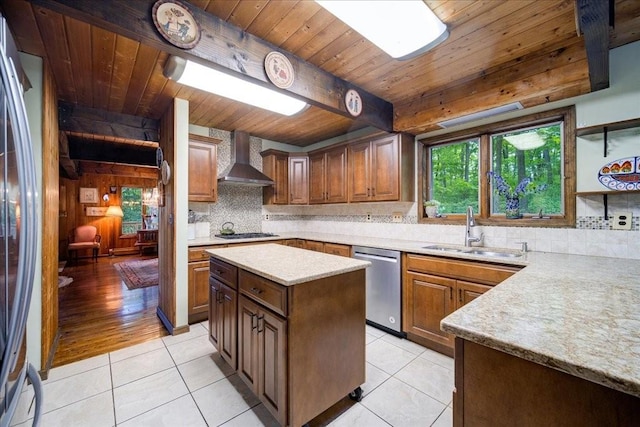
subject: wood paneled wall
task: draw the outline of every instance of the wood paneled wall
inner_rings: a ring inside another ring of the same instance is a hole
[[[120,205],[121,197],[120,191],[122,187],[134,187],[151,188],[157,186],[157,179],[153,179],[130,176],[117,176],[106,174],[84,173],[76,180],[61,178],[60,183],[61,206],[59,219],[60,225],[60,242],[59,242],[61,258],[66,259],[66,250],[69,234],[75,227],[82,225],[92,225],[96,226],[101,237],[100,255],[108,255],[109,249],[120,248],[133,248],[135,237],[121,237],[121,218],[98,216],[86,216],[86,207],[107,207],[111,205]],[[98,188],[99,203],[79,203],[79,188]],[[101,196],[106,193],[111,197],[108,202],[103,201]],[[117,187],[116,193],[110,193],[110,187]],[[87,250],[86,256],[91,255]]]
[[[57,224],[59,205],[59,180],[58,119],[56,85],[49,64],[44,60],[43,65],[42,165],[42,232],[41,299],[42,303],[41,334],[41,369],[46,371],[55,350],[54,345],[58,328],[58,228]]]
[[[159,277],[158,314],[170,333],[175,334],[176,318],[176,281],[175,277],[176,265],[174,245],[175,237],[174,213],[175,209],[174,184],[175,180],[171,180],[164,188],[165,205],[159,209],[158,227],[159,231],[158,241]],[[175,99],[162,117],[160,125],[160,146],[163,150],[164,158],[170,165],[174,165],[175,152],[174,148],[175,118],[176,108]]]

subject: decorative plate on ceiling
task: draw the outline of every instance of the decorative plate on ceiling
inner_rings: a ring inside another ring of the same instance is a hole
[[[272,83],[276,86],[284,89],[289,87],[293,84],[295,77],[293,66],[286,56],[276,51],[272,51],[266,55],[264,64],[267,76]]]
[[[152,12],[153,21],[159,33],[170,43],[184,49],[190,49],[196,46],[200,39],[200,28],[198,23],[189,10],[187,6],[175,0],[159,0],[153,5]]]

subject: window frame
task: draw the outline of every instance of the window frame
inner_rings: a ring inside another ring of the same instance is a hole
[[[473,214],[479,225],[487,225],[521,227],[556,227],[575,228],[576,210],[576,141],[575,106],[570,106],[479,126],[438,136],[418,139],[419,170],[418,189],[418,222],[428,224],[465,224],[465,214],[449,214],[444,218],[427,218],[424,211],[423,203],[427,199],[431,173],[431,165],[428,156],[430,147],[476,138],[480,140],[479,157],[480,176],[479,201],[480,211]],[[500,215],[491,215],[491,186],[486,173],[491,170],[491,134],[512,131],[528,127],[543,125],[559,121],[563,121],[564,214],[551,215],[551,219],[534,219],[530,217],[519,219],[507,219]]]

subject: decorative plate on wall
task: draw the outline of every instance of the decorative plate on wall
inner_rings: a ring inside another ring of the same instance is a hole
[[[276,51],[272,51],[266,55],[264,64],[267,76],[272,83],[276,86],[284,89],[289,87],[293,84],[295,77],[293,66],[286,56]]]
[[[199,25],[187,7],[187,6],[175,0],[159,0],[153,5],[152,12],[153,21],[159,33],[170,43],[184,49],[190,49],[196,46],[200,39],[200,29]]]
[[[361,97],[357,91],[353,89],[349,89],[345,95],[345,105],[347,110],[352,116],[356,117],[360,115],[363,108],[362,101]]]
[[[165,159],[162,163],[161,170],[161,177],[163,185],[167,185],[170,179],[171,175],[171,170],[169,165],[167,161]]]

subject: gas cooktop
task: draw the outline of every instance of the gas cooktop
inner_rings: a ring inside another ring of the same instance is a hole
[[[216,234],[215,237],[226,239],[244,239],[255,238],[274,237],[278,237],[277,235],[270,233],[236,233],[234,234],[225,234],[227,235],[220,234]]]

